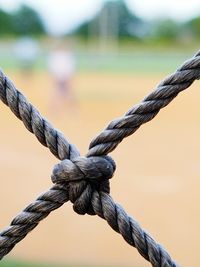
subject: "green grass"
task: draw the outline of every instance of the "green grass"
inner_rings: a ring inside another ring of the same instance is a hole
[[[8,260],[9,261],[5,260],[7,261],[3,261],[0,263],[0,267],[48,267],[46,266],[51,267],[58,267],[58,265],[52,265],[38,264],[30,263],[14,261]]]
[[[180,51],[176,48],[174,51],[168,50],[159,51],[153,50],[145,50],[136,48],[131,51],[127,51],[121,52],[117,54],[113,53],[102,54],[91,52],[85,52],[85,51],[77,53],[76,57],[77,59],[77,71],[106,72],[117,72],[146,73],[164,73],[173,71],[188,58],[190,58],[195,52],[193,49],[185,51]],[[19,69],[19,65],[15,57],[11,53],[3,51],[4,52],[0,52],[0,67],[6,70],[14,70]],[[47,54],[43,53],[36,61],[35,65],[35,69],[39,71],[48,70],[47,61]]]
[[[31,264],[19,262],[15,262],[10,261],[6,262],[2,262],[0,265],[2,267],[47,267],[47,265],[46,266],[42,265],[35,264]],[[48,265],[50,267],[58,267],[56,266],[50,266]]]
[[[0,263],[0,267],[78,267],[78,266],[66,265],[51,264],[47,264],[31,263],[19,261],[5,260],[7,261],[3,261]],[[83,266],[79,266],[80,267],[85,267]]]
[[[14,260],[8,259],[10,260],[4,260],[0,262],[0,267],[85,267],[87,266],[82,266],[72,265],[74,266],[67,264],[63,265],[54,263],[55,264],[47,263],[37,263],[29,262]]]
[[[174,52],[162,52],[148,51],[144,51],[138,50],[140,51],[135,51],[131,53],[122,53],[117,55],[113,54],[103,55],[97,55],[87,54],[79,55],[78,59],[79,65],[78,63],[78,68],[83,71],[85,70],[94,71],[120,72],[145,73],[158,73],[169,72],[174,70],[183,62],[188,58],[191,57],[194,51],[190,53]]]
[[[94,265],[79,265],[63,264],[59,264],[53,263],[55,264],[47,263],[32,263],[8,259],[10,260],[4,260],[0,262],[0,267],[94,267]],[[95,267],[99,267],[100,265],[96,264]],[[115,267],[113,266],[109,266],[110,267]],[[106,267],[108,267],[108,266],[103,266]],[[117,267],[119,267],[118,265]]]

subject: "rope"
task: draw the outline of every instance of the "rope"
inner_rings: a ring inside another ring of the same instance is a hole
[[[124,138],[132,134],[143,124],[151,120],[158,114],[159,110],[167,105],[182,91],[188,88],[195,80],[200,78],[200,50],[195,56],[187,61],[174,73],[168,77],[159,84],[155,90],[146,97],[139,104],[134,106],[122,117],[114,120],[107,126],[105,130],[98,135],[90,144],[89,149],[88,156],[93,155],[104,155],[113,151]]]
[[[178,266],[171,258],[164,248],[160,245],[145,231],[140,226],[134,219],[129,216],[119,204],[116,204],[110,195],[110,189],[109,180],[114,174],[116,166],[112,158],[106,155],[114,150],[121,141],[126,137],[132,134],[144,123],[148,122],[156,116],[160,109],[167,105],[182,91],[189,87],[195,80],[200,78],[200,51],[195,56],[186,62],[173,74],[160,83],[155,90],[137,105],[133,107],[122,117],[114,120],[90,143],[89,150],[86,157],[81,157],[76,147],[68,142],[62,133],[56,130],[48,121],[43,118],[35,107],[18,91],[10,80],[0,71],[0,98],[23,123],[28,130],[36,136],[40,143],[48,148],[61,162],[54,166],[51,178],[55,185],[29,205],[19,214],[15,217],[8,228],[0,232],[0,259],[11,251],[14,246],[19,242],[45,218],[51,212],[70,200],[73,204],[74,211],[81,214],[97,215],[106,220],[113,230],[121,234],[127,243],[136,248],[141,255],[155,267],[176,267]]]
[[[73,145],[68,142],[62,133],[58,131],[45,119],[41,115],[37,109],[30,103],[28,101],[22,93],[17,90],[11,80],[7,77],[6,77],[2,71],[0,71],[0,98],[4,104],[6,104],[17,117],[23,122],[25,126],[30,132],[34,134],[40,143],[45,146],[48,147],[52,154],[55,155],[58,159],[73,158],[77,157],[79,154],[78,150]]]

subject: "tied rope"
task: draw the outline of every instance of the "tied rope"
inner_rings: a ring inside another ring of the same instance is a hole
[[[85,157],[81,157],[78,149],[66,139],[63,134],[56,130],[48,121],[43,118],[35,107],[29,103],[23,94],[18,91],[10,80],[5,76],[3,72],[0,72],[0,98],[24,124],[26,128],[36,136],[40,143],[48,148],[61,161],[54,167],[51,178],[54,185],[46,192],[41,195],[14,218],[8,228],[0,232],[0,259],[10,252],[15,245],[19,242],[32,230],[36,227],[41,220],[48,216],[50,212],[58,208],[70,200],[73,204],[74,211],[81,214],[97,215],[106,220],[113,230],[121,234],[127,243],[136,248],[141,255],[155,267],[178,267],[177,263],[174,262],[164,248],[160,245],[145,231],[140,226],[134,219],[130,217],[120,205],[115,203],[110,194],[109,180],[114,174],[116,167],[112,158],[106,154],[114,150],[123,139],[132,134],[143,124],[151,120],[156,116],[160,109],[167,105],[182,91],[189,87],[195,80],[200,78],[200,50],[195,56],[187,61],[174,73],[161,82],[153,91],[138,104],[134,106],[122,117],[114,120],[90,143],[89,150]]]

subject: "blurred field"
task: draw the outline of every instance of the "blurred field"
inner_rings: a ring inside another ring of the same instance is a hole
[[[111,194],[141,225],[155,237],[157,241],[164,245],[181,266],[200,266],[200,261],[197,253],[200,239],[199,228],[200,220],[199,193],[200,179],[199,181],[200,166],[199,162],[200,148],[199,136],[200,132],[199,120],[200,116],[199,102],[200,96],[198,81],[188,90],[180,95],[151,122],[141,127],[135,134],[124,141],[112,154],[117,164],[116,176],[111,181]],[[110,120],[122,115],[134,104],[138,103],[167,73],[159,74],[143,74],[92,72],[82,72],[77,74],[74,81],[74,89],[76,96],[76,106],[60,110],[54,114],[50,109],[51,89],[51,80],[45,72],[38,72],[29,79],[24,79],[18,72],[10,71],[8,74],[34,105],[58,128],[85,154],[90,140],[107,125]],[[138,253],[135,249],[131,247],[102,220],[96,217],[79,216],[74,213],[69,203],[53,213],[45,220],[11,252],[10,257],[21,260],[41,262],[62,263],[76,265],[129,267],[127,266],[144,267],[151,266]],[[53,166],[57,161],[46,148],[42,147],[34,137],[24,127],[5,106],[1,104],[0,162],[1,174],[0,212],[1,216],[0,225],[1,230],[8,225],[13,217],[40,194],[51,186],[50,176]],[[0,266],[5,267],[3,260]]]
[[[77,62],[77,67],[78,71],[101,72],[140,73],[160,73],[174,71],[179,63],[180,64],[187,58],[191,57],[199,48],[199,43],[191,46],[175,47],[149,46],[139,46],[134,45],[125,47],[123,46],[115,51],[106,51],[102,52],[94,46],[92,48],[88,47],[87,48],[81,47],[74,51]],[[19,62],[18,62],[14,52],[14,42],[0,42],[0,56],[1,68],[8,70],[19,70]],[[41,51],[35,62],[35,69],[41,71],[47,69],[47,59],[50,51],[49,42],[45,41],[49,44],[43,43],[39,43]]]

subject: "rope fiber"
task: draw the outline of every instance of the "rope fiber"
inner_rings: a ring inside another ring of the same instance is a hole
[[[9,227],[0,232],[0,259],[10,252],[16,244],[22,240],[25,236],[37,226],[39,222],[49,215],[49,213],[63,205],[66,202],[71,201],[75,212],[82,214],[97,215],[106,220],[113,230],[121,234],[126,242],[137,249],[139,253],[155,267],[178,267],[178,264],[173,261],[170,256],[163,247],[159,244],[145,231],[140,226],[133,218],[129,216],[121,206],[114,201],[110,195],[110,187],[109,180],[114,174],[116,168],[114,160],[107,154],[114,150],[122,140],[132,134],[143,124],[153,119],[163,107],[167,106],[179,93],[189,87],[195,80],[200,78],[200,50],[195,56],[187,61],[174,73],[161,82],[155,89],[138,104],[132,107],[125,115],[110,122],[106,128],[90,143],[88,152],[85,157],[81,157],[78,149],[65,138],[63,134],[55,129],[47,120],[42,117],[37,109],[31,104],[28,101],[23,94],[18,91],[10,80],[1,70],[0,73],[0,98],[23,123],[28,130],[35,135],[40,143],[49,148],[52,154],[62,161],[54,166],[51,178],[54,186],[41,195],[13,219]]]

